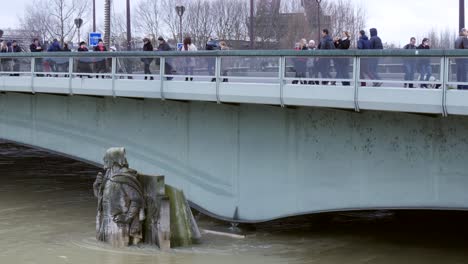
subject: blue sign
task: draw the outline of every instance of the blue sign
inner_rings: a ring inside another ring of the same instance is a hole
[[[180,51],[182,50],[183,44],[184,43],[177,43],[177,50]]]
[[[97,46],[98,44],[99,39],[102,39],[102,33],[95,32],[91,32],[90,34],[89,32],[89,46]]]

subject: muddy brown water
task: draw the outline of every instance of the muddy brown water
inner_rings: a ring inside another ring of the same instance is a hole
[[[311,263],[330,264],[379,263],[384,264],[397,263],[428,264],[451,263],[468,264],[468,212],[388,211],[340,213],[305,216],[254,225],[240,225],[241,233],[247,235],[243,240],[214,235],[204,235],[201,243],[192,247],[175,249],[170,252],[161,252],[157,249],[146,246],[117,250],[95,240],[95,199],[92,193],[92,185],[95,176],[100,169],[90,165],[53,154],[13,144],[0,140],[0,263],[38,263],[42,264],[75,263],[122,264],[126,263],[183,264],[187,263],[214,264],[245,263]],[[228,232],[231,225],[197,214],[200,228]]]

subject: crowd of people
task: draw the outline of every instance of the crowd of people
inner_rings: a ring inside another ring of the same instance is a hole
[[[350,86],[350,75],[351,59],[343,57],[311,57],[298,57],[293,59],[296,80],[292,84],[307,84],[311,85],[320,84],[325,85],[329,84],[335,85],[337,80],[341,80],[343,86]],[[429,88],[425,82],[431,81],[432,73],[431,59],[427,57],[404,59],[403,66],[405,84],[404,87],[412,88],[416,87],[414,82],[418,83],[420,88]],[[323,29],[318,46],[314,40],[301,39],[295,46],[295,50],[348,50],[352,45],[352,37],[348,31],[344,31],[341,36],[331,37],[329,30]],[[95,74],[97,78],[104,78],[109,68],[110,60],[103,58],[97,58],[91,59],[79,58],[77,68],[77,73],[88,73],[87,77],[92,78],[89,73]],[[38,57],[35,61],[35,71],[41,73],[69,73],[69,64],[67,58],[42,59]],[[381,78],[379,74],[379,57],[370,57],[361,59],[360,70],[360,79],[367,79],[373,81],[372,85],[377,87],[382,85]],[[384,48],[382,41],[378,35],[377,29],[371,28],[369,38],[364,30],[360,30],[356,45],[358,50],[380,50]],[[34,39],[29,48],[30,52],[71,52],[67,43],[61,44],[57,39],[53,40],[46,50],[37,39]],[[19,76],[20,62],[15,58],[1,58],[0,63],[0,72],[11,72],[10,76]],[[163,37],[158,37],[158,45],[155,49],[149,38],[143,38],[143,51],[174,51]],[[185,57],[181,67],[184,73],[186,81],[193,81],[194,69],[197,65],[194,57]],[[457,82],[467,82],[468,59],[457,59]],[[409,43],[402,48],[406,50],[425,50],[430,49],[430,42],[429,38],[423,38],[421,43],[417,45],[416,38],[412,37]],[[0,53],[9,53],[24,52],[17,42],[0,41]],[[468,33],[467,29],[462,29],[455,43],[455,49],[468,49]],[[145,79],[154,80],[151,70],[151,64],[160,59],[148,58],[141,58],[144,70]],[[178,50],[182,52],[197,52],[197,48],[190,37],[186,37]],[[211,40],[205,46],[205,50],[229,50],[228,46],[225,41],[215,42]],[[115,47],[110,47],[109,51],[100,38],[98,44],[91,49],[96,52],[116,51]],[[167,80],[172,80],[173,66],[169,59],[165,60],[165,72]],[[208,75],[214,76],[215,61],[207,60]],[[90,52],[86,42],[80,42],[77,52]],[[468,89],[466,85],[458,85],[459,89]],[[336,74],[332,79],[333,67]],[[419,72],[419,77],[415,79],[415,74]],[[362,82],[361,86],[367,86],[366,82]]]
[[[336,72],[335,79],[345,80],[341,84],[345,86],[350,86],[349,77],[351,63],[349,58],[324,58],[295,58],[293,61],[296,74],[295,76],[300,79],[293,81],[293,84],[321,84],[317,81],[312,81],[309,79],[322,79],[322,85],[330,84],[333,85],[337,82],[331,80],[332,64]],[[431,80],[432,72],[431,59],[427,57],[409,58],[404,60],[404,80],[409,82],[404,84],[404,88],[415,88],[416,86],[411,81],[420,83],[419,88],[429,88],[425,82]],[[295,45],[295,50],[334,50],[332,49],[347,50],[351,48],[351,34],[347,31],[342,32],[342,36],[332,38],[327,29],[322,29],[322,37],[318,45],[312,40],[308,41],[303,39]],[[376,57],[370,57],[361,60],[360,69],[360,79],[366,79],[373,80],[373,86],[377,87],[382,85],[381,78],[379,74],[379,59]],[[382,41],[378,35],[377,29],[370,28],[370,39],[364,30],[360,31],[356,45],[358,50],[380,50],[384,49]],[[456,59],[457,69],[457,82],[467,82],[468,59]],[[413,49],[424,50],[430,49],[430,40],[427,38],[423,38],[421,43],[417,46],[415,37],[412,37],[409,44],[405,45],[402,49],[411,50]],[[455,43],[455,49],[468,49],[468,29],[462,29]],[[468,89],[468,85],[458,85],[458,89]],[[415,73],[419,73],[419,77],[415,80]],[[366,86],[366,82],[362,82],[360,86]],[[441,85],[435,85],[436,88]]]

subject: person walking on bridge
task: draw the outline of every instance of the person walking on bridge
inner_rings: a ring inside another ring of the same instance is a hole
[[[95,73],[107,73],[107,62],[106,58],[97,58],[94,64],[95,68]],[[95,52],[106,52],[107,50],[102,39],[98,39],[98,44],[94,49]],[[99,75],[96,75],[96,78],[99,78]],[[103,74],[102,78],[104,79],[105,77]]]
[[[142,58],[141,61],[143,62],[144,66],[144,74],[147,75],[145,74],[151,75],[150,67],[153,60],[153,58]],[[151,52],[154,51],[153,45],[152,44],[149,38],[144,38],[143,41],[144,45],[143,47],[143,51],[147,51]],[[154,80],[154,76],[150,76],[150,80]],[[147,80],[148,78],[146,75],[144,79]]]
[[[457,71],[457,82],[466,83],[468,79],[467,77],[468,65],[468,59],[464,58],[459,58],[461,59],[456,59]],[[468,30],[464,28],[460,30],[460,34],[458,38],[456,39],[455,44],[455,49],[468,49]],[[457,88],[461,90],[468,90],[468,84],[464,84],[466,85],[458,85]]]
[[[90,63],[92,63],[89,58],[79,58],[78,61],[78,72],[81,73],[92,73]],[[78,49],[78,52],[89,52],[89,51],[86,45],[86,42],[82,41]],[[77,75],[81,78],[84,76],[82,75]],[[88,78],[92,78],[89,74],[88,77]]]
[[[160,51],[169,51],[173,50],[171,48],[164,38],[160,36],[158,39],[159,45],[157,50]],[[165,59],[164,70],[164,74],[169,75],[173,74],[172,73],[173,67],[172,69],[171,60],[168,58]],[[167,80],[171,80],[174,78],[172,77],[166,77]]]
[[[194,69],[196,63],[195,58],[191,57],[186,57],[183,66],[185,76],[185,81],[193,81]],[[193,44],[191,39],[190,37],[186,37],[183,42],[183,46],[181,47],[181,51],[186,52],[193,52],[197,51],[197,47]]]
[[[378,36],[378,32],[376,28],[371,28],[370,31],[371,38],[370,41],[370,49],[377,50],[382,50],[383,48],[382,40]],[[378,80],[382,79],[380,78],[378,73],[379,59],[377,58],[373,58],[369,59],[369,61],[370,65],[369,66],[369,71],[372,75],[374,80]],[[374,82],[373,85],[377,87],[382,86],[383,82]]]
[[[404,60],[404,65],[405,77],[404,77],[406,81],[413,81],[416,67],[416,60],[413,58],[408,58]],[[415,44],[416,44],[416,38],[411,36],[410,43],[404,46],[403,49],[408,50],[413,50],[417,48]],[[404,86],[406,88],[413,88],[413,83],[405,83]]]
[[[372,74],[369,70],[369,58],[363,58],[362,60],[361,58],[360,69],[360,79],[362,79],[366,78],[366,76],[370,79],[372,79]],[[360,30],[359,34],[360,34],[359,40],[357,45],[359,50],[366,50],[370,49],[370,41],[364,30]],[[361,86],[366,86],[366,82],[361,82]]]
[[[42,47],[39,41],[39,39],[35,38],[34,40],[33,38],[33,42],[30,46],[30,50],[32,53],[36,53],[41,52],[43,51]],[[43,71],[42,62],[43,64],[42,58],[36,58],[35,61],[35,72],[41,72]],[[36,75],[39,77],[40,77],[44,76],[41,74]]]
[[[13,72],[12,76],[20,76],[19,71],[20,73],[20,61],[18,58],[14,58],[13,61]],[[16,40],[13,40],[12,45],[12,52],[15,53],[19,53],[23,51],[21,47],[18,44]]]
[[[430,78],[432,74],[432,71],[430,58],[424,58],[424,57],[419,59],[419,69],[420,75],[419,80],[422,81],[429,81]],[[429,39],[428,38],[424,38],[422,42],[417,48],[418,49],[430,49],[429,43]],[[427,84],[421,84],[420,87],[423,88],[428,88]]]
[[[349,70],[350,60],[347,58],[335,58],[334,61],[336,72],[336,78],[339,79],[350,79],[349,74]],[[338,49],[343,50],[347,50],[349,49],[351,44],[350,39],[351,36],[348,31],[344,31],[342,36],[344,37],[340,38],[339,37],[335,38],[335,48]],[[342,82],[343,86],[347,86],[351,85],[349,81],[344,81]]]
[[[322,38],[320,41],[318,48],[320,50],[328,50],[335,49],[335,46],[333,40],[329,35],[329,30],[327,29],[323,29],[322,32]],[[319,66],[319,71],[322,79],[330,79],[332,78],[330,73],[331,59],[329,58],[320,58],[318,62]],[[324,85],[328,83],[328,81],[322,81],[323,86]]]

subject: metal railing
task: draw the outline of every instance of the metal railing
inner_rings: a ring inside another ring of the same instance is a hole
[[[326,51],[211,51],[189,52],[102,52],[4,53],[0,54],[0,78],[5,80],[30,77],[31,91],[36,92],[34,88],[37,80],[49,77],[50,83],[54,82],[53,78],[68,80],[68,91],[73,94],[74,81],[88,79],[100,79],[110,81],[113,96],[117,96],[116,87],[120,80],[139,82],[146,81],[145,86],[152,86],[151,79],[157,84],[160,99],[167,99],[166,88],[176,82],[192,81],[191,84],[201,83],[215,87],[215,102],[224,102],[221,88],[234,86],[238,89],[249,89],[253,94],[259,86],[279,88],[276,102],[282,106],[296,103],[288,103],[288,92],[297,91],[306,94],[309,90],[324,93],[330,92],[330,87],[337,87],[336,93],[342,91],[351,92],[355,110],[360,112],[364,92],[371,93],[369,89],[397,90],[406,88],[414,91],[423,90],[440,90],[442,115],[448,115],[447,94],[448,90],[468,89],[467,75],[468,67],[468,50],[354,50],[342,51],[338,50]],[[8,81],[3,81],[3,90],[9,90]],[[184,84],[184,89],[190,91],[191,87]],[[294,100],[300,100],[300,96],[293,95]],[[243,87],[234,84],[251,84]],[[421,97],[428,93],[421,92]]]

